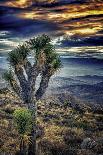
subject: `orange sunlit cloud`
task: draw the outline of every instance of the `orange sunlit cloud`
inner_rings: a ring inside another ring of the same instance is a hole
[[[31,0],[14,0],[16,1],[13,1],[9,2],[11,1],[4,3],[4,4],[8,6],[17,7],[24,8],[29,6],[33,3],[32,2]]]
[[[29,6],[34,2],[38,3],[42,2],[43,3],[51,3],[57,0],[16,0],[14,1],[9,2],[11,1],[9,1],[3,4],[5,5],[13,7],[16,7],[25,8]]]

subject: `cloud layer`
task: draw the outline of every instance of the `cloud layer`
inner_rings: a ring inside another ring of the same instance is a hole
[[[4,1],[0,1],[0,34],[1,39],[0,43],[1,49],[5,48],[5,46],[7,47],[4,42],[5,39],[12,42],[14,47],[15,46],[21,37],[21,41],[25,40],[25,39],[33,36],[34,35],[45,33],[57,39],[57,38],[61,37],[63,38],[60,44],[60,46],[64,47],[71,46],[99,46],[103,45],[102,41],[103,39],[103,4],[102,0],[49,0],[2,0]],[[6,35],[2,35],[4,31]],[[9,39],[8,36],[8,32],[9,34]],[[11,48],[11,43],[10,46]]]

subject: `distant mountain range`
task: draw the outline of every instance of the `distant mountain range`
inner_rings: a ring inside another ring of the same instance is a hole
[[[83,101],[88,103],[90,104],[94,104],[94,103],[96,104],[103,105],[103,76],[95,76],[97,75],[92,76],[86,75],[88,76],[78,77],[74,79],[70,78],[65,78],[61,77],[63,78],[58,77],[60,78],[55,78],[54,83],[55,84],[51,85],[50,92],[56,93],[56,92],[60,93],[65,92],[69,92],[69,94],[70,94],[77,97],[79,99],[83,100]],[[94,84],[93,81],[91,84],[90,79],[92,82],[92,80],[94,81],[95,80]],[[90,82],[86,82],[85,80],[89,81]],[[82,78],[82,82],[81,80]]]

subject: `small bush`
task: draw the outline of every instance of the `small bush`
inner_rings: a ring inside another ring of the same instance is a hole
[[[24,108],[20,108],[20,109],[15,110],[13,115],[14,117],[14,121],[16,125],[17,130],[18,128],[18,133],[23,135],[29,132],[31,128],[31,121],[32,123],[31,118],[31,112],[28,110]]]
[[[83,139],[83,135],[82,130],[78,129],[75,129],[75,127],[73,131],[73,129],[74,128],[70,129],[64,132],[63,137],[66,144],[70,146],[75,146],[76,147],[77,146],[78,147],[81,143]],[[79,132],[79,130],[80,130],[80,131]]]

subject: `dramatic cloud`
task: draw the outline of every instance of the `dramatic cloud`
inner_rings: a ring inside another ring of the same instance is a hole
[[[4,1],[0,1],[0,31],[3,32],[9,32],[9,37],[11,37],[11,39],[10,46],[11,48],[11,43],[12,41],[14,46],[14,44],[15,40],[19,40],[20,37],[22,41],[34,35],[41,34],[43,33],[50,34],[57,42],[57,45],[62,47],[79,46],[102,46],[103,34],[103,1],[101,0],[47,0],[2,0]],[[3,36],[0,35],[2,38],[1,42],[0,40],[0,45],[2,49],[7,47],[6,37],[8,37],[8,33]],[[61,42],[58,44],[58,38]],[[63,39],[59,39],[60,37]],[[5,42],[3,41],[6,40]]]
[[[72,38],[64,38],[56,43],[60,44],[59,45],[59,46],[64,47],[72,47],[87,46],[103,46],[103,36],[99,37],[101,36],[95,36],[97,37],[91,36],[93,37],[84,38],[80,38],[82,39],[75,37],[71,39]]]

